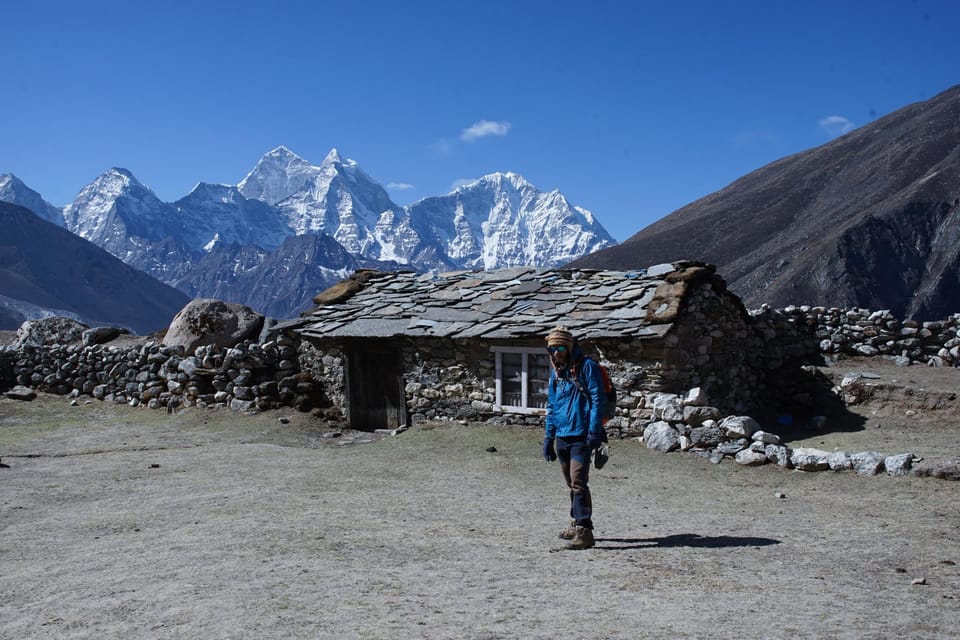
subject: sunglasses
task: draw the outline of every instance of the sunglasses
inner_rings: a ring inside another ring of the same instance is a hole
[[[568,350],[566,346],[560,345],[562,346],[551,346],[547,348],[547,349],[550,354],[560,353],[564,353]]]

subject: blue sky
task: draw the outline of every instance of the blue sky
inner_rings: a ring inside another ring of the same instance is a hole
[[[488,0],[484,2],[383,1],[155,2],[0,0],[0,173],[13,173],[55,205],[69,204],[83,186],[114,165],[128,169],[166,202],[185,196],[198,181],[237,184],[264,153],[282,144],[317,165],[334,146],[387,188],[398,205],[448,192],[462,181],[498,171],[519,173],[544,192],[559,189],[573,204],[589,209],[619,241],[654,221],[776,159],[815,147],[912,102],[926,100],[960,82],[960,2],[935,0],[695,2]]]

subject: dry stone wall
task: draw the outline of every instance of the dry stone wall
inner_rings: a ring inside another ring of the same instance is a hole
[[[796,306],[777,310],[766,307],[751,312],[747,320],[734,299],[702,286],[691,298],[686,312],[692,320],[644,352],[627,341],[596,341],[589,352],[608,368],[619,391],[617,416],[607,425],[612,436],[641,436],[652,421],[650,394],[701,389],[723,417],[757,406],[776,411],[774,404],[788,399],[794,406],[813,405],[818,387],[808,363],[848,355],[888,357],[903,365],[958,366],[960,362],[960,313],[938,322],[898,321],[887,311]],[[19,345],[0,348],[0,388],[18,385],[37,390],[153,407],[226,405],[238,410],[259,410],[291,405],[306,410],[320,408],[330,420],[342,420],[345,405],[344,354],[334,343],[318,348],[283,336],[263,344],[247,341],[230,348],[201,347],[194,356],[184,357],[181,351],[150,342],[125,347],[94,344]],[[401,339],[405,400],[412,420],[452,419],[523,424],[539,423],[540,416],[495,413],[495,363],[489,345],[479,340],[430,340],[407,338]]]
[[[242,411],[270,409],[285,405],[306,409],[324,405],[327,401],[310,376],[301,373],[295,341],[286,337],[280,337],[275,341],[259,344],[248,341],[229,348],[199,347],[194,355],[185,357],[180,349],[165,347],[153,341],[131,346],[87,345],[25,345],[18,348],[6,347],[0,352],[0,377],[8,383],[59,395],[86,396],[109,402],[172,410],[184,406],[225,406]]]

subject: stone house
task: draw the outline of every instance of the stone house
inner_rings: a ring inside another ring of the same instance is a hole
[[[637,434],[645,425],[644,397],[655,392],[684,393],[699,386],[720,410],[744,410],[752,406],[764,376],[764,340],[738,298],[728,291],[712,265],[678,261],[629,272],[522,267],[482,272],[462,271],[438,274],[360,271],[315,298],[315,309],[278,327],[299,336],[300,368],[320,381],[336,415],[358,429],[395,428],[428,419],[493,420],[508,423],[538,423],[544,414],[550,367],[543,339],[552,327],[565,324],[580,340],[583,350],[607,367],[619,393],[617,416],[606,427],[623,435]]]

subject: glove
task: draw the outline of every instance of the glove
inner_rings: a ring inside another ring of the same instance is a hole
[[[589,450],[593,451],[599,448],[602,444],[602,437],[598,435],[589,434],[586,440],[586,444]]]
[[[557,457],[555,451],[553,438],[545,438],[543,442],[542,454],[544,459],[548,462],[556,461]]]

